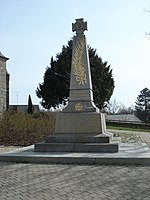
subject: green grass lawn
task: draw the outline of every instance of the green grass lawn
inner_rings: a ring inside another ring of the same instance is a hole
[[[143,132],[150,132],[150,129],[146,129],[132,128],[128,127],[114,126],[107,126],[107,129],[117,130],[130,131]]]

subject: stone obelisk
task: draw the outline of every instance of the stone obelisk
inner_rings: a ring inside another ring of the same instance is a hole
[[[85,30],[87,30],[87,22],[84,22],[82,18],[80,19],[76,19],[76,23],[72,23],[72,30],[76,32],[76,34],[73,38],[72,64],[71,67],[70,93],[69,94],[69,102],[66,108],[61,112],[57,113],[56,117],[56,121],[55,134],[51,136],[47,137],[45,141],[40,143],[35,144],[35,151],[52,152],[118,152],[118,142],[112,142],[113,137],[112,134],[106,132],[105,118],[104,116],[95,105],[93,101],[93,94],[91,76],[89,58],[86,40],[84,33]]]
[[[60,113],[57,115],[56,126],[56,133],[92,133],[96,134],[105,132],[105,120],[103,115],[95,105],[93,101],[93,95],[90,66],[89,58],[86,40],[86,36],[84,35],[84,31],[87,30],[87,22],[84,22],[82,18],[80,19],[76,19],[76,23],[72,23],[72,31],[77,33],[73,38],[72,62],[71,71],[70,90],[68,106]]]

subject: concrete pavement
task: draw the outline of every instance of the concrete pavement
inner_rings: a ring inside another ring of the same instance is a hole
[[[0,200],[80,200],[82,199],[89,200],[150,200],[150,166],[128,166],[106,165],[80,165],[40,164],[32,164],[9,162],[0,162]],[[140,134],[138,133],[141,138],[142,142],[146,143],[145,142],[149,143],[149,133]]]
[[[130,143],[121,143],[119,148],[119,152],[115,153],[85,153],[63,152],[34,152],[34,147],[32,146],[21,148],[20,149],[4,153],[0,153],[0,161],[7,162],[22,162],[35,163],[68,164],[96,164],[103,165],[101,164],[129,165],[137,165],[150,166],[150,150],[148,146],[150,139],[150,134],[148,133],[143,133],[140,132],[135,134],[142,139],[140,140],[136,140],[137,136],[135,138],[136,143],[131,143],[135,141],[133,141]],[[135,135],[133,134],[129,134],[129,130],[127,134],[130,139],[130,135]]]
[[[0,162],[0,199],[3,200],[80,200],[82,199],[89,200],[150,200],[150,167],[122,166],[99,166],[91,165],[93,166],[85,165],[61,165],[39,164],[21,164]]]
[[[142,142],[147,144],[150,149],[150,133],[148,132],[140,132],[138,133],[140,137]]]
[[[142,143],[132,143],[124,144],[126,143],[121,143],[119,150],[119,152],[115,153],[86,153],[64,152],[34,152],[34,146],[32,145],[28,147],[21,148],[16,150],[0,154],[0,161],[6,162],[10,162],[31,163],[40,163],[59,164],[90,164],[90,165],[94,164],[103,165],[101,164],[118,165],[135,165],[150,166],[150,150],[147,145],[148,144]]]

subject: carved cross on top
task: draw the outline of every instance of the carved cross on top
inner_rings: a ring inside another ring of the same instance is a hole
[[[72,23],[72,29],[73,33],[75,30],[78,37],[78,35],[83,35],[85,30],[87,30],[87,22],[85,22],[84,23],[83,18],[79,18],[81,19],[76,19],[76,23]]]

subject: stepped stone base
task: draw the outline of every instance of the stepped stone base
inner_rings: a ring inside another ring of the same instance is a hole
[[[35,144],[34,152],[80,152],[84,153],[83,152],[109,153],[113,153],[118,152],[119,146],[119,142],[110,142],[111,137],[109,135],[101,134],[97,135],[87,134],[56,134],[52,136],[50,136],[43,142]]]
[[[58,113],[56,121],[56,127],[55,134],[53,135],[48,136],[45,140],[45,141],[35,144],[34,149],[35,152],[82,152],[109,153],[114,153],[119,151],[119,142],[121,141],[114,141],[113,136],[111,133],[106,133],[105,120],[104,116],[103,114],[98,112],[90,113],[65,113],[61,112],[63,113]]]
[[[110,136],[111,136],[113,135],[103,134],[53,134],[55,135],[48,136],[45,141],[47,143],[109,143],[110,141]]]

